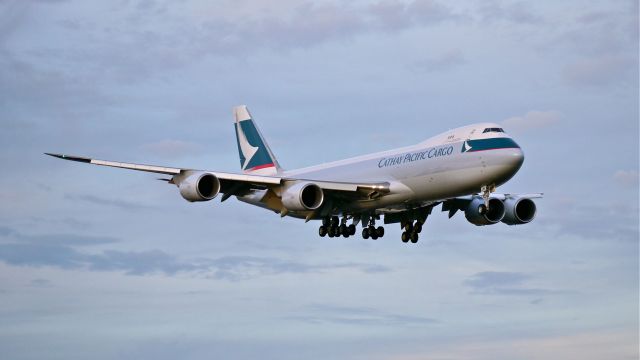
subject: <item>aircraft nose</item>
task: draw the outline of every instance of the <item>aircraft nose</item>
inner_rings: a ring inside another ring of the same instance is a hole
[[[507,154],[507,158],[506,161],[513,169],[515,171],[519,170],[522,165],[524,161],[524,155],[523,151],[519,148],[515,148]]]

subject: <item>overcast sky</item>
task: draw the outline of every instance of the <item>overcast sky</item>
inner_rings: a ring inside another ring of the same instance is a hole
[[[459,359],[638,359],[638,1],[434,1],[430,0],[330,1],[162,1],[0,0],[0,329],[0,355],[8,359],[216,358],[221,359],[371,359],[378,360]],[[415,143],[451,128],[481,121],[500,122],[524,149],[527,158],[518,174],[500,192],[544,192],[536,220],[527,225],[474,227],[459,214],[450,220],[438,210],[429,218],[418,245],[401,243],[399,226],[387,227],[387,236],[378,240],[317,238],[317,224],[290,219],[235,201],[188,204],[175,189],[151,175],[65,162],[41,155],[45,150],[115,160],[227,171],[240,171],[230,109],[247,103],[282,166],[289,169]]]

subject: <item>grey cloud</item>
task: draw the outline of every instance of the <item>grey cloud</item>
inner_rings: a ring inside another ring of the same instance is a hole
[[[13,233],[13,229],[4,226],[0,226],[0,236],[6,236],[12,233]]]
[[[132,211],[145,210],[152,209],[153,207],[118,199],[109,199],[93,195],[87,194],[65,194],[64,198],[69,200],[76,201],[80,201],[95,204],[97,205],[115,207],[124,210]]]
[[[389,313],[366,307],[356,307],[340,306],[321,304],[313,304],[305,308],[304,314],[298,315],[293,315],[286,318],[290,320],[314,324],[322,324],[326,323],[361,326],[418,326],[431,325],[439,322],[437,319],[412,315]]]
[[[523,115],[510,117],[502,121],[503,124],[508,132],[519,133],[523,133],[548,127],[557,123],[562,119],[562,115],[559,111],[553,110],[544,111],[532,110]]]
[[[154,250],[138,252],[127,252],[111,250],[107,250],[97,255],[85,255],[87,265],[89,270],[98,271],[123,271],[129,275],[143,275],[153,273],[163,273],[168,275],[172,275],[184,271],[189,271],[198,270],[198,266],[193,264],[178,261],[175,257],[159,250]]]
[[[579,87],[588,86],[598,87],[621,83],[637,84],[637,57],[615,54],[617,55],[606,55],[595,57],[582,59],[567,65],[564,69],[563,75],[568,84]]]
[[[429,72],[439,72],[448,70],[457,67],[466,63],[466,60],[463,53],[458,49],[452,49],[440,55],[415,64],[415,68]]]
[[[393,0],[386,0],[370,5],[363,13],[371,16],[371,26],[374,28],[379,28],[392,31],[401,30],[413,26],[420,26],[431,25],[450,20],[458,20],[463,18],[463,15],[455,13],[452,9],[440,2],[431,0],[417,0],[409,3]]]
[[[544,21],[544,19],[531,8],[530,3],[524,2],[508,2],[496,0],[492,0],[490,1],[483,1],[478,11],[483,21],[490,22],[503,21],[521,24],[536,24]]]
[[[91,246],[109,244],[119,241],[113,237],[73,234],[56,234],[32,235],[24,234],[8,228],[4,228],[0,233],[3,237],[2,242],[9,243],[14,243],[34,245],[61,246]]]
[[[560,237],[577,237],[597,241],[618,241],[627,244],[636,244],[638,240],[638,205],[632,202],[624,203],[613,203],[609,202],[599,203],[579,203],[566,203],[558,204],[552,209],[554,216],[539,219],[546,230]]]
[[[7,228],[2,228],[5,235],[0,246],[0,261],[13,265],[38,267],[43,266],[51,266],[66,269],[84,269],[92,271],[122,271],[129,275],[142,275],[154,273],[173,275],[179,272],[194,272],[201,273],[208,277],[233,281],[245,280],[262,276],[290,273],[316,273],[335,270],[346,269],[369,273],[391,271],[382,265],[356,263],[342,263],[310,264],[274,258],[246,256],[231,256],[216,258],[203,258],[184,261],[172,255],[159,250],[133,251],[106,250],[96,253],[79,251],[76,246],[99,245],[113,243],[115,239],[105,237],[87,236],[68,234],[56,234],[29,236],[20,234]]]
[[[29,114],[31,120],[41,115],[44,119],[58,116],[72,120],[95,114],[96,109],[113,103],[111,99],[100,91],[100,87],[95,86],[93,78],[79,76],[77,72],[73,75],[63,70],[56,70],[50,66],[45,67],[39,59],[33,61],[5,50],[0,49],[0,66],[4,69],[0,74],[0,82],[4,85],[0,91],[0,104],[3,109],[0,119],[3,123],[15,123],[22,127],[32,127],[31,123],[25,119],[25,114]],[[48,54],[42,54],[41,58],[49,58]],[[80,67],[75,67],[78,72]]]
[[[386,272],[391,270],[380,265],[353,263],[308,264],[272,258],[245,256],[229,256],[213,260],[211,263],[215,269],[214,277],[219,279],[234,280],[240,280],[262,275],[269,275],[285,273],[310,273],[321,272],[339,269],[352,269],[367,273]]]
[[[528,288],[523,286],[527,280],[531,279],[531,275],[515,272],[504,272],[488,271],[477,273],[464,281],[464,285],[472,288],[472,293],[477,294],[510,295],[521,295],[525,296],[530,295],[542,295],[558,293],[558,291],[535,288]]]
[[[639,175],[637,170],[618,170],[613,174],[613,179],[620,184],[626,187],[633,188],[638,188],[639,179]]]
[[[481,272],[474,275],[469,279],[465,281],[465,284],[476,289],[484,289],[493,287],[518,286],[531,277],[525,274],[513,272],[499,272],[489,271],[487,272]]]
[[[152,1],[143,1],[134,6],[125,6],[118,9],[112,22],[119,26],[102,26],[99,18],[97,24],[72,18],[60,19],[57,23],[74,38],[81,34],[82,44],[40,47],[23,53],[13,52],[0,56],[0,64],[6,71],[0,77],[0,81],[9,85],[13,92],[4,97],[7,101],[40,98],[36,106],[41,107],[49,102],[76,101],[59,107],[75,113],[91,104],[112,102],[94,84],[109,81],[130,84],[192,63],[193,58],[208,55],[237,57],[261,49],[285,50],[311,47],[330,41],[344,41],[368,32],[393,32],[414,27],[431,25],[450,20],[457,20],[460,16],[443,3],[431,0],[417,0],[410,2],[390,0],[371,5],[359,5],[351,3],[329,3],[303,2],[284,11],[270,12],[253,11],[251,15],[238,15],[233,11],[235,4],[227,12],[214,11],[202,20],[193,20],[187,6],[183,4],[174,5],[177,9],[168,15],[165,6]],[[148,25],[170,23],[165,27],[140,26],[140,21]],[[44,59],[48,67],[39,65]]]
[[[380,29],[391,31],[396,31],[415,26],[429,25],[448,20],[456,19],[457,15],[449,8],[443,4],[433,0],[418,0],[407,3],[400,1],[388,0],[363,8],[344,3],[319,5],[309,2],[298,7],[291,19],[269,18],[263,19],[257,24],[244,24],[236,30],[236,34],[241,34],[240,38],[252,39],[257,42],[267,43],[271,41],[277,41],[273,45],[282,46],[306,47],[335,39],[343,40],[359,34]]]
[[[46,279],[38,278],[34,279],[32,279],[29,284],[31,285],[29,286],[41,288],[44,287],[50,287],[51,285],[51,281]]]
[[[167,139],[162,141],[145,144],[141,146],[141,149],[149,153],[165,158],[180,158],[198,153],[203,149],[200,145],[195,143],[184,141],[171,139]]]
[[[65,269],[79,268],[84,266],[84,256],[68,246],[43,244],[15,243],[0,244],[0,260],[10,265],[38,267],[45,266],[53,266]]]

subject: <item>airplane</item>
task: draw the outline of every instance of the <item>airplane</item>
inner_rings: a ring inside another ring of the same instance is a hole
[[[401,224],[401,241],[416,243],[427,218],[438,204],[451,217],[459,211],[463,212],[468,222],[477,226],[493,225],[500,222],[510,225],[526,224],[534,219],[538,208],[532,199],[543,197],[541,193],[519,194],[503,194],[495,192],[496,188],[511,179],[523,165],[524,154],[518,144],[496,123],[478,123],[450,130],[413,145],[294,170],[285,170],[281,167],[246,106],[234,107],[235,131],[242,173],[234,173],[118,162],[50,153],[44,153],[57,158],[84,163],[162,174],[171,177],[160,179],[176,186],[184,199],[191,202],[210,201],[220,194],[222,203],[234,195],[240,201],[267,209],[280,215],[303,219],[307,222],[311,220],[322,220],[317,233],[322,237],[355,236],[357,224],[362,224],[362,238],[375,240],[384,236],[384,227],[375,225],[382,216],[384,224]]]

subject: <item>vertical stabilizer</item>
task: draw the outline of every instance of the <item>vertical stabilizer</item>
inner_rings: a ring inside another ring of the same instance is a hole
[[[235,128],[241,167],[242,171],[245,173],[264,175],[274,175],[282,171],[275,157],[256,125],[245,105],[241,105],[234,108]]]

